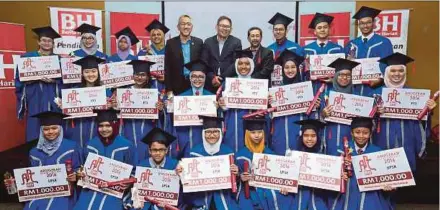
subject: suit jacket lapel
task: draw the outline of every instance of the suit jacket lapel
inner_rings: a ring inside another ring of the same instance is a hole
[[[193,37],[191,36],[190,51],[190,61],[192,61],[196,59],[196,48]]]
[[[215,36],[213,37],[214,41],[214,57],[218,62],[220,58],[219,46],[219,43],[217,39],[217,36]]]
[[[179,58],[182,60],[182,64],[184,64],[184,59],[182,49],[182,44],[179,36],[178,36],[175,43],[176,45],[176,49],[178,49]]]
[[[225,55],[225,48],[226,50],[230,42],[230,35],[225,41],[220,55],[219,58],[222,59],[223,59],[223,58]],[[217,52],[219,51],[218,49]]]

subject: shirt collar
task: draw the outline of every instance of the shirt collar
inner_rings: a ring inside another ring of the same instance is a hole
[[[202,96],[203,94],[203,87],[198,88],[192,87],[193,94],[194,96],[197,90],[199,91],[199,96]]]
[[[367,38],[367,40],[370,40],[374,34],[374,32],[370,33],[368,36],[364,37],[366,36],[362,35],[362,40],[365,38]]]
[[[363,148],[359,148],[357,144],[355,142],[354,144],[356,153],[358,153],[359,149],[360,150],[364,153],[366,149],[366,148],[368,145],[368,143],[364,145],[364,147]]]
[[[323,41],[323,42],[318,40],[316,41],[319,47],[321,43],[324,43],[324,46],[326,46],[328,42],[328,40]]]
[[[150,166],[153,168],[160,168],[158,169],[164,168],[165,162],[166,162],[166,158],[165,156],[163,160],[160,164],[156,164],[152,158],[151,156],[149,159]]]

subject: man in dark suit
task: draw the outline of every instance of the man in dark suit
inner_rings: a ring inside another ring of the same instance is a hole
[[[206,83],[207,89],[215,92],[222,82],[223,78],[228,77],[234,76],[234,61],[235,63],[234,55],[234,51],[242,49],[241,41],[237,38],[231,35],[230,34],[232,30],[232,22],[230,18],[225,16],[222,16],[218,19],[216,27],[217,33],[215,36],[206,39],[204,44],[201,59],[209,66],[208,73]]]
[[[187,89],[191,87],[190,84],[189,75],[190,71],[183,65],[191,61],[200,59],[200,55],[202,51],[203,44],[203,40],[197,37],[191,36],[193,26],[191,22],[191,17],[187,15],[183,15],[179,18],[179,22],[177,26],[180,33],[179,36],[169,39],[166,44],[165,51],[165,83],[168,96],[171,97],[174,95],[177,95],[183,92]]]
[[[261,46],[262,36],[262,30],[257,27],[251,27],[248,31],[248,40],[250,43],[250,47],[245,49],[252,51],[253,55],[253,59],[255,64],[254,70],[252,74],[252,78],[263,79],[270,79],[270,76],[274,68],[274,63],[273,52],[267,48]]]

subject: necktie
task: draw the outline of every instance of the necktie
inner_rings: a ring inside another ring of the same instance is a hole
[[[367,38],[363,38],[363,43],[366,44],[368,40]]]
[[[363,150],[362,149],[358,149],[357,153],[360,155],[363,154]]]
[[[200,94],[199,90],[196,90],[195,95],[197,96],[201,95]]]
[[[319,44],[321,48],[323,48],[325,44],[326,43],[321,43]]]

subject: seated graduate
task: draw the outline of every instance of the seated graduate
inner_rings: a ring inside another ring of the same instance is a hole
[[[311,153],[321,153],[320,135],[320,131],[326,124],[318,120],[308,119],[304,120],[295,122],[297,124],[301,125],[300,137],[298,142],[299,146],[299,151]],[[295,197],[295,201],[293,209],[297,210],[310,209],[327,210],[327,200],[325,197],[325,191],[320,189],[304,186],[299,186],[297,195]]]
[[[111,110],[93,110],[97,114],[96,121],[98,125],[98,136],[97,136],[90,140],[84,148],[84,153],[83,157],[85,161],[89,153],[94,153],[118,161],[135,166],[138,161],[136,150],[131,142],[125,138],[119,135],[119,121],[117,117],[118,110],[109,109]],[[88,189],[82,188],[79,199],[74,208],[75,210],[92,209],[111,209],[113,210],[124,209],[122,200],[121,199]],[[123,189],[127,189],[129,185],[123,185]],[[83,172],[80,176],[87,176]],[[126,195],[123,200],[128,199]],[[134,166],[133,173],[135,170]]]
[[[130,27],[127,26],[115,34],[117,41],[117,53],[109,57],[107,60],[108,63],[113,62],[119,62],[129,60],[137,60],[137,56],[130,54],[131,46],[136,44],[140,41],[139,40],[130,28]]]
[[[244,187],[243,188],[244,183],[250,180],[253,176],[248,171],[244,171],[244,162],[247,161],[250,169],[252,165],[253,153],[274,154],[274,152],[265,145],[265,134],[264,130],[266,121],[264,118],[259,119],[255,118],[253,119],[247,119],[245,122],[245,147],[241,148],[236,154],[236,162],[239,168],[241,181],[239,187],[237,198],[238,200],[239,208],[251,210],[254,209],[272,210],[274,209],[287,210],[292,208],[294,201],[294,196],[292,193],[288,193],[287,189],[282,189],[281,191],[252,187],[250,187],[250,197],[248,200],[245,196]]]
[[[74,30],[75,31],[81,33],[80,49],[74,51],[69,54],[72,56],[81,57],[85,57],[89,55],[95,56],[100,58],[106,60],[108,56],[104,53],[98,50],[99,46],[97,41],[96,32],[101,29],[101,28],[85,23],[84,23]]]
[[[74,142],[64,138],[62,125],[63,121],[63,118],[68,116],[61,113],[53,112],[47,111],[49,112],[43,112],[33,116],[32,117],[38,118],[40,122],[40,136],[36,147],[31,150],[29,155],[30,159],[30,167],[43,166],[59,164],[65,164],[67,160],[72,162],[72,170],[76,171],[80,167],[81,163],[80,156],[81,152],[77,144]],[[24,209],[38,209],[57,210],[62,209],[71,210],[75,204],[77,193],[74,188],[73,190],[74,194],[70,196],[35,200],[27,202]],[[76,183],[76,175],[74,173],[68,175],[67,180],[72,183]]]
[[[193,147],[187,157],[198,157],[213,156],[233,154],[232,149],[222,143],[223,138],[222,125],[222,119],[216,117],[198,116],[203,119],[203,129],[202,134],[203,142]],[[238,207],[231,189],[226,189],[224,190],[218,190],[202,192],[186,193],[185,196],[185,203],[195,209],[215,209],[219,210],[234,209],[238,209]],[[231,173],[238,176],[238,168],[235,164],[231,164]],[[182,167],[178,167],[178,173],[182,173]]]
[[[196,145],[202,143],[202,126],[179,126],[174,128],[177,136],[177,140],[176,145],[178,147],[173,155],[176,159],[180,159],[184,156],[189,156],[189,151]],[[190,70],[189,78],[191,83],[191,87],[178,96],[195,96],[214,95],[214,94],[205,89],[206,71],[207,67],[205,63],[201,60],[195,60],[183,65]]]
[[[352,177],[348,177],[345,171],[343,178],[347,182],[345,193],[329,192],[329,209],[344,210],[349,209],[358,210],[362,209],[383,210],[392,209],[389,202],[384,198],[384,191],[390,191],[395,189],[390,186],[386,186],[383,190],[360,192],[357,183],[357,179],[354,172]],[[372,153],[380,151],[382,149],[369,142],[372,135],[373,123],[371,118],[357,117],[352,119],[351,127],[352,141],[349,141],[349,151],[353,157],[362,154]],[[346,158],[345,161],[346,164],[352,164],[350,159]],[[343,146],[341,146],[339,150],[344,151]]]

